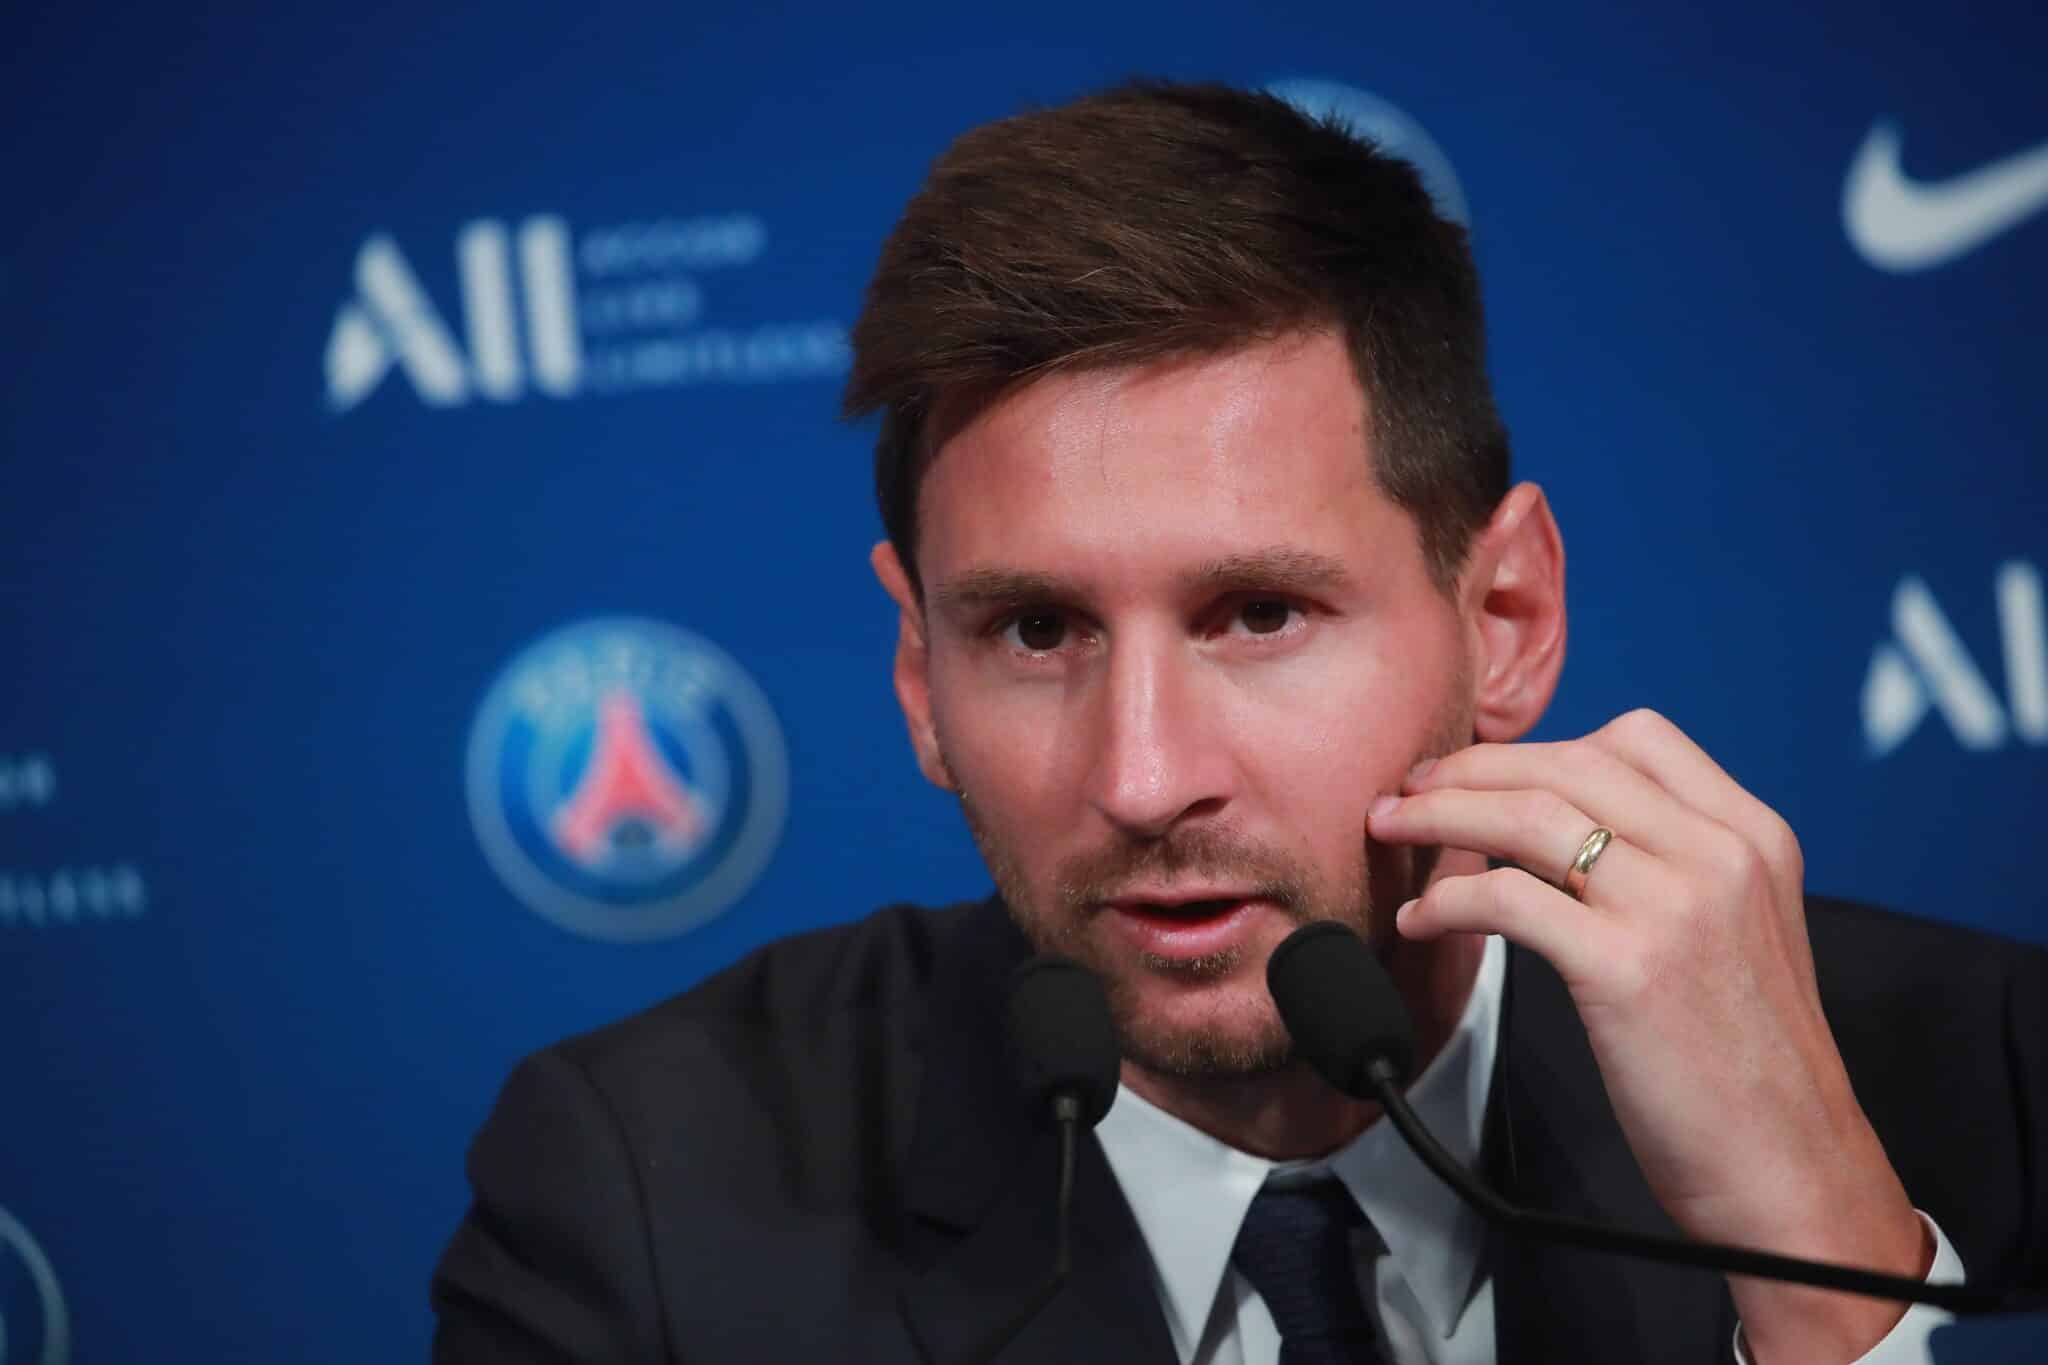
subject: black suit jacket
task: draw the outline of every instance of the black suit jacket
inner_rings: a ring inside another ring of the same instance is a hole
[[[515,1071],[469,1154],[474,1200],[433,1279],[438,1365],[523,1365],[527,1362],[963,1361],[1031,1296],[1053,1261],[1055,1148],[1017,1096],[1005,1062],[1000,1020],[1008,971],[1030,951],[997,902],[932,911],[903,907],[775,944],[657,1008],[534,1055]],[[1812,897],[1808,916],[1823,997],[1859,1096],[1914,1201],[1940,1223],[1977,1283],[2048,1281],[2048,954],[1939,925]],[[1560,1212],[1668,1232],[1613,1115],[1576,1012],[1556,975],[1535,955],[1512,950],[1484,1161],[1509,1197]],[[1504,1242],[1490,1249],[1500,1361],[1715,1362],[1731,1358],[1732,1304],[1718,1274]],[[1142,1239],[1097,1143],[1088,1140],[1076,1174],[1072,1279],[1001,1355],[1000,1362],[1175,1361]]]

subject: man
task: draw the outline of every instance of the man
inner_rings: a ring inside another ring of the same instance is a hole
[[[1360,1104],[1295,1064],[1263,978],[1271,948],[1306,920],[1345,920],[1372,942],[1417,1019],[1424,1070],[1411,1093],[1449,1143],[1526,1203],[1915,1277],[1969,1273],[1988,1284],[2043,1274],[2043,960],[1959,932],[1805,898],[1795,836],[1668,721],[1637,711],[1571,743],[1518,744],[1551,700],[1565,644],[1562,542],[1540,488],[1514,484],[1485,376],[1478,286],[1461,231],[1436,216],[1412,171],[1270,98],[1211,87],[1136,86],[971,131],[943,155],[885,247],[856,335],[850,411],[883,410],[876,479],[887,536],[871,561],[900,618],[894,681],[924,775],[959,798],[1001,902],[934,913],[902,908],[778,945],[644,1016],[538,1055],[516,1073],[471,1154],[476,1201],[436,1277],[440,1361],[982,1360],[1051,1264],[1052,1149],[1006,1080],[997,1011],[1008,970],[1035,948],[1074,956],[1106,981],[1123,1050],[1122,1089],[1077,1175],[1073,1280],[996,1358],[1180,1362],[1598,1360],[1811,1362],[1918,1359],[1931,1315],[1893,1303],[1533,1247],[1488,1236]]]

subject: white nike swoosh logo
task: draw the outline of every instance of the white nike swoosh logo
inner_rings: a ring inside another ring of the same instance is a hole
[[[1849,239],[1870,264],[1896,273],[1929,268],[1957,258],[2048,205],[2048,143],[1941,182],[1915,182],[1906,177],[1900,163],[1901,138],[1895,125],[1881,121],[1873,127],[1854,158],[1844,186],[1843,217]]]

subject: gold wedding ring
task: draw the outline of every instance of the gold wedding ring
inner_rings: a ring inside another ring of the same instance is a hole
[[[1563,880],[1562,889],[1575,899],[1583,901],[1584,888],[1591,870],[1613,838],[1613,831],[1605,827],[1596,827],[1580,846]]]

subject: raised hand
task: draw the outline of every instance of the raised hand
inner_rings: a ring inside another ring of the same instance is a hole
[[[1680,1227],[1695,1237],[1922,1276],[1933,1246],[1857,1101],[1820,1004],[1804,917],[1802,854],[1792,831],[1663,716],[1636,710],[1578,741],[1475,745],[1419,767],[1369,814],[1369,834],[1380,842],[1469,849],[1516,866],[1438,879],[1398,913],[1399,932],[1418,941],[1453,932],[1498,933],[1549,960],[1571,990],[1626,1137],[1656,1196]],[[1758,1362],[1852,1360],[1882,1337],[1904,1311],[1900,1304],[1735,1278],[1730,1281],[1751,1353]],[[1612,834],[1573,895],[1562,889],[1574,860],[1599,828]]]

